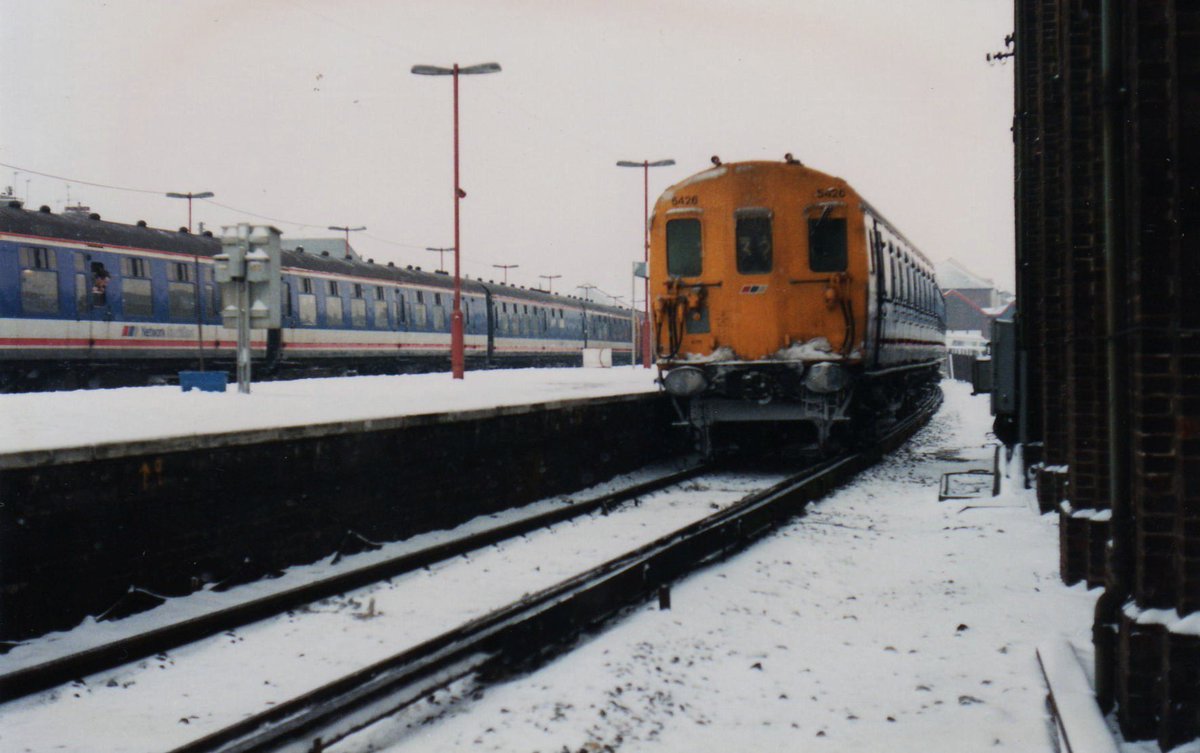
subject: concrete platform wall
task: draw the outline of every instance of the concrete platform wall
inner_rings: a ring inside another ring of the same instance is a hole
[[[173,442],[106,449],[100,458],[79,459],[79,452],[32,456],[23,463],[0,464],[0,639],[16,639],[72,626],[85,616],[100,614],[119,602],[133,585],[163,595],[181,595],[213,582],[252,580],[280,569],[362,547],[362,540],[382,542],[449,527],[474,517],[586,486],[667,455],[676,446],[669,403],[657,394],[483,411],[257,433],[250,439],[232,434],[219,441]]]

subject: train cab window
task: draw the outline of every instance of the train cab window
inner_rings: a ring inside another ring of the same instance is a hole
[[[826,208],[820,217],[808,219],[809,249],[809,265],[812,272],[841,272],[846,270],[848,261],[846,219],[825,216],[830,209]]]
[[[762,274],[771,272],[773,264],[772,233],[772,219],[769,213],[762,210],[739,210],[736,216],[736,234],[735,247],[737,271],[741,274]]]
[[[666,227],[667,247],[667,263],[668,275],[675,277],[694,277],[702,274],[701,226],[698,218],[668,220]]]
[[[41,314],[58,313],[59,306],[58,281],[56,254],[49,249],[38,247],[21,247],[19,253],[21,269],[21,279],[20,290],[23,312],[27,314]]]

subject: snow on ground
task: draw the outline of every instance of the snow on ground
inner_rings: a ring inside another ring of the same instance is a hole
[[[1064,587],[1058,577],[1057,523],[1054,515],[1038,516],[1030,492],[1014,489],[997,498],[937,502],[938,480],[943,471],[990,467],[990,453],[982,446],[988,424],[986,396],[972,397],[963,384],[944,383],[947,400],[939,415],[899,452],[751,549],[676,583],[669,612],[648,604],[539,671],[487,689],[480,698],[444,705],[435,723],[406,726],[401,719],[339,746],[337,750],[440,751],[696,751],[765,750],[934,752],[1054,750],[1035,650],[1044,638],[1060,633],[1081,647],[1090,644],[1091,609],[1098,591]]]
[[[367,376],[252,383],[250,395],[239,394],[234,383],[223,393],[188,391],[171,386],[0,395],[0,454],[184,436],[470,410],[657,391],[654,369],[624,367],[607,369],[574,368],[468,371],[463,380],[453,380],[448,373],[393,376]]]
[[[0,750],[36,753],[43,750],[134,753],[170,749],[410,647],[503,606],[528,593],[547,588],[704,517],[752,492],[781,481],[783,473],[731,473],[690,482],[645,496],[606,515],[597,513],[544,529],[270,619],[0,706]],[[105,629],[90,622],[66,635],[49,636],[13,653],[15,662],[28,655],[41,656],[62,644],[80,645]],[[292,580],[316,569],[306,565],[280,580]],[[214,594],[199,594],[201,605]]]

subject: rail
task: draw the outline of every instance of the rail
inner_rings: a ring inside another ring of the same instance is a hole
[[[817,499],[896,448],[926,422],[941,403],[940,390],[869,449],[834,458],[710,516],[618,558],[321,687],[175,749],[172,753],[248,753],[289,750],[317,752],[456,680],[531,658],[552,644],[592,626],[632,603],[637,603],[698,566],[738,550],[804,509],[808,502]]]
[[[551,510],[403,555],[225,608],[85,650],[0,675],[0,703],[54,687],[72,680],[109,669],[286,612],[295,608],[377,582],[572,518],[611,508],[623,502],[687,480],[705,471],[707,466],[697,465],[591,499]]]

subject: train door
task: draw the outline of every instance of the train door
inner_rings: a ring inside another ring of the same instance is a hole
[[[109,289],[112,276],[109,266],[104,261],[84,252],[75,252],[75,280],[77,317],[81,323],[85,323],[88,358],[92,357],[98,342],[112,340],[114,292]]]
[[[496,314],[491,290],[484,285],[484,308],[486,313],[487,343],[486,358],[489,365],[492,363],[494,355],[496,322]]]
[[[882,325],[885,313],[884,306],[886,285],[885,266],[883,255],[883,242],[878,221],[872,220],[873,229],[870,234],[871,242],[871,257],[873,269],[874,297],[874,311],[870,319],[874,325],[874,352],[872,361],[875,368],[879,368],[883,336]]]

